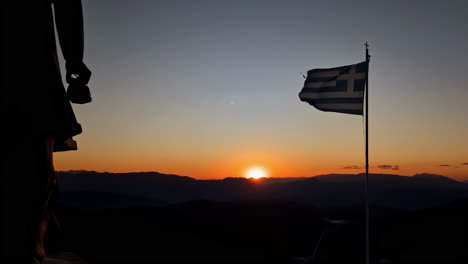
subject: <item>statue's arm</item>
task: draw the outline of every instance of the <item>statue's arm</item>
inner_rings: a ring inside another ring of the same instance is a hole
[[[54,5],[55,19],[59,41],[64,57],[67,62],[81,62],[83,58],[84,47],[83,18],[81,0],[53,0]]]
[[[55,20],[60,46],[66,62],[67,77],[67,82],[70,83],[71,77],[72,74],[76,74],[82,83],[86,84],[89,80],[91,73],[86,67],[83,62],[84,43],[83,17],[81,0],[53,0],[54,8]]]

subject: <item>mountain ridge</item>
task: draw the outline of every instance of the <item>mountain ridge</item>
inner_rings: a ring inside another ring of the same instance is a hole
[[[313,175],[315,176],[297,177],[266,177],[258,179],[254,179],[241,177],[230,177],[215,179],[197,179],[192,177],[179,175],[175,174],[170,174],[162,173],[154,171],[126,172],[102,172],[83,170],[70,170],[66,171],[56,171],[57,174],[66,174],[79,175],[92,173],[93,174],[116,175],[138,175],[174,177],[178,177],[186,179],[201,181],[210,181],[230,179],[243,179],[259,181],[278,180],[304,180],[308,179],[313,178],[332,180],[336,179],[343,180],[355,180],[357,179],[352,177],[364,176],[364,173],[350,174],[340,174],[336,173]],[[416,178],[437,179],[442,179],[454,182],[459,182],[464,183],[468,182],[468,180],[459,181],[447,176],[435,174],[427,173],[423,172],[412,175],[387,174],[385,173],[369,173],[369,176],[383,176]]]
[[[57,182],[62,193],[79,192],[119,194],[135,201],[122,202],[122,204],[138,205],[138,201],[143,201],[144,205],[148,205],[147,200],[158,201],[155,205],[180,203],[195,200],[232,201],[237,200],[283,200],[328,207],[333,206],[353,206],[363,203],[363,174],[331,174],[302,178],[270,178],[258,179],[234,178],[230,177],[218,180],[198,180],[190,177],[152,172],[120,173],[80,172],[57,172]],[[371,203],[383,206],[401,208],[424,208],[457,199],[468,197],[468,184],[451,179],[442,175],[424,174],[417,174],[413,176],[404,176],[393,174],[371,174],[369,182],[369,195]],[[103,195],[104,199],[109,200],[109,195]],[[110,200],[107,204],[115,205]],[[119,202],[125,200],[118,197]]]

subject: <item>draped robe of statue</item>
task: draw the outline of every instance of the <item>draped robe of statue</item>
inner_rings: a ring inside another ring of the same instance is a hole
[[[3,27],[2,70],[2,95],[1,99],[3,123],[6,127],[8,134],[26,130],[54,136],[55,142],[54,151],[60,151],[76,149],[76,145],[70,138],[83,132],[77,120],[66,94],[60,71],[55,35],[54,14],[61,49],[67,64],[81,64],[83,59],[83,31],[81,1],[73,0],[31,0],[29,1],[16,1],[3,11],[3,25],[8,25]],[[50,2],[53,2],[54,13]]]

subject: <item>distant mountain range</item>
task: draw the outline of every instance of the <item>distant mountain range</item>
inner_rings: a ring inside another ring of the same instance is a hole
[[[75,206],[92,207],[122,207],[172,204],[195,200],[229,201],[238,200],[281,200],[314,205],[318,207],[338,207],[359,205],[363,203],[363,174],[332,174],[301,178],[266,178],[258,180],[239,178],[227,178],[220,180],[198,180],[190,177],[152,172],[117,173],[102,173],[91,171],[69,171],[67,172],[57,172],[58,182],[60,191],[59,198],[63,203]],[[370,200],[372,204],[387,207],[410,209],[426,208],[454,200],[468,197],[468,182],[460,182],[444,176],[429,174],[417,174],[413,176],[405,176],[389,174],[371,174],[369,182]]]

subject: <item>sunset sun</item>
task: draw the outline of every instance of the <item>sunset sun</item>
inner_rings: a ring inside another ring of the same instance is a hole
[[[268,175],[267,171],[264,168],[260,167],[251,167],[247,169],[245,173],[245,178],[250,178],[257,179],[267,177]]]

